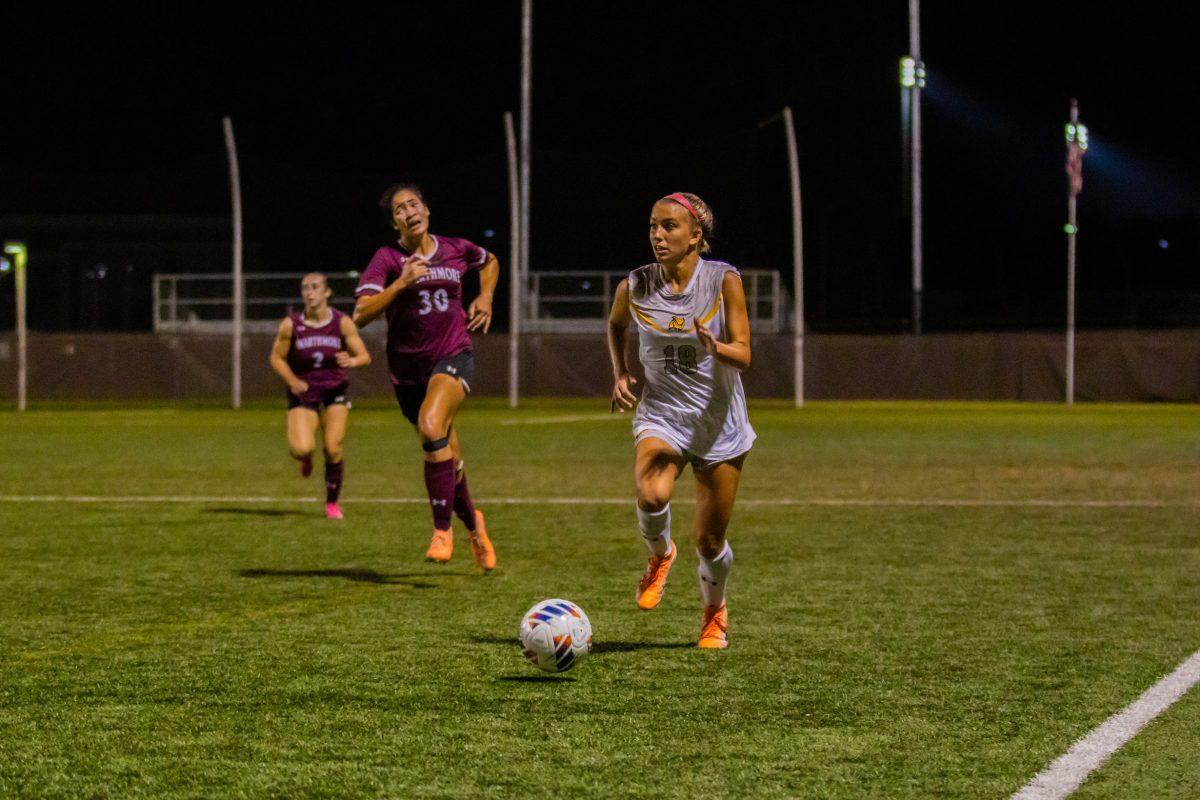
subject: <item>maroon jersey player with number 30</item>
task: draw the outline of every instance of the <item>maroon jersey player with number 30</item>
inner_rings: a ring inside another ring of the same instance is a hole
[[[281,321],[269,363],[288,385],[288,438],[291,455],[301,462],[301,474],[305,477],[311,474],[317,424],[323,428],[326,489],[326,516],[338,520],[343,516],[338,503],[344,472],[342,445],[346,430],[350,404],[347,391],[346,368],[366,366],[371,359],[351,318],[328,306],[332,292],[323,273],[310,273],[302,278],[301,289],[304,311],[290,314]]]
[[[464,239],[436,236],[429,232],[429,210],[417,185],[399,183],[387,189],[379,204],[386,209],[400,240],[379,249],[359,278],[354,321],[362,327],[381,315],[387,316],[387,361],[396,397],[404,415],[416,428],[424,455],[424,475],[435,527],[425,559],[445,564],[453,551],[452,510],[467,527],[473,556],[484,571],[493,569],[497,560],[481,514],[473,505],[467,485],[458,438],[453,426],[454,417],[470,390],[474,365],[469,330],[487,332],[492,318],[492,300],[500,268],[494,255]],[[480,270],[481,292],[463,313],[461,280],[469,270]]]

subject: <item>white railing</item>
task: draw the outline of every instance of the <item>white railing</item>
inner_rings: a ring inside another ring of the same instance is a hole
[[[230,273],[185,273],[181,274],[155,274],[153,281],[154,332],[196,332],[229,333],[233,325],[233,281]],[[305,273],[246,273],[244,277],[246,285],[244,330],[252,332],[273,332],[286,314],[303,309],[299,284]],[[329,303],[345,311],[351,310],[356,302],[353,293],[358,277],[358,272],[325,273],[334,294]]]
[[[528,277],[524,307],[523,330],[533,332],[585,333],[604,331],[616,287],[629,273],[613,271],[570,271],[566,272],[531,272]],[[742,270],[741,274],[746,295],[747,309],[752,328],[758,332],[779,333],[787,328],[786,314],[790,301],[777,271],[763,270]]]
[[[604,331],[615,289],[627,273],[614,271],[573,271],[565,272],[531,272],[527,278],[522,325],[523,332],[593,333]],[[233,325],[233,285],[230,273],[186,273],[182,274],[155,274],[153,282],[154,332],[230,333]],[[286,314],[303,309],[299,283],[305,273],[245,273],[245,331],[272,333]],[[777,271],[742,270],[749,319],[755,332],[776,333],[786,330],[791,301]],[[325,273],[334,294],[331,304],[348,313],[354,306],[357,271]]]

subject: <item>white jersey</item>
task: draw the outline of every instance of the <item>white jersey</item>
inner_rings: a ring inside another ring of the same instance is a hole
[[[665,279],[661,265],[653,263],[631,271],[628,281],[631,312],[639,334],[639,356],[645,370],[646,383],[633,420],[635,441],[650,436],[664,439],[697,466],[728,460],[748,451],[757,437],[748,419],[745,397],[739,371],[721,363],[701,346],[694,326],[697,320],[711,331],[718,341],[725,341],[726,332],[721,286],[725,273],[738,271],[727,263],[700,259],[686,289],[675,294]]]

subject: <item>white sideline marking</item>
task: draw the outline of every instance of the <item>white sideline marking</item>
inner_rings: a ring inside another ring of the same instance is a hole
[[[1075,791],[1087,777],[1156,717],[1168,708],[1200,681],[1200,651],[1197,651],[1170,674],[1163,678],[1122,711],[1110,718],[1072,746],[1068,751],[1031,780],[1025,787],[1012,796],[1012,800],[1061,800]]]
[[[1200,508],[1200,502],[1168,502],[1148,500],[1105,500],[997,499],[941,498],[919,499],[818,498],[802,499],[775,498],[771,499],[741,499],[736,502],[742,506],[853,507],[923,507],[1074,508]],[[99,495],[0,495],[0,502],[21,503],[68,503],[83,504],[106,503],[313,503],[324,501],[316,497],[207,495],[188,496],[182,495],[105,496]],[[478,501],[482,505],[626,505],[633,502],[632,495],[625,497],[483,497]],[[428,504],[428,497],[345,497],[342,502],[366,504]],[[679,498],[676,502],[691,503],[690,499]]]
[[[541,417],[509,419],[500,420],[499,424],[503,426],[528,425],[562,423],[605,420],[614,419],[624,419],[623,417],[609,413],[593,413],[595,414],[568,415]]]

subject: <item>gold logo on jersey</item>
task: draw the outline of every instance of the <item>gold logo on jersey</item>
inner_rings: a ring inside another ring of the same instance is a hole
[[[668,331],[678,331],[682,332],[684,329],[685,319],[681,316],[672,316],[668,326]]]

